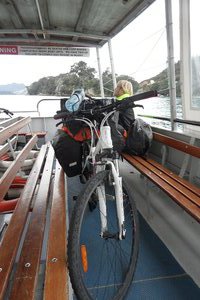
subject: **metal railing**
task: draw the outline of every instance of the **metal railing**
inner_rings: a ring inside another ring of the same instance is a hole
[[[200,121],[188,120],[186,120],[177,118],[173,120],[176,124],[177,123],[189,125],[200,126]],[[168,117],[150,116],[152,115],[150,115],[138,114],[138,116],[147,118],[160,120],[164,121],[168,121],[171,122],[171,119]]]

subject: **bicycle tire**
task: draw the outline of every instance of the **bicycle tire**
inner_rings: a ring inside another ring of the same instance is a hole
[[[100,220],[98,206],[91,212],[88,206],[91,197],[94,193],[97,187],[102,183],[108,184],[108,179],[109,171],[102,171],[97,174],[88,181],[84,190],[78,198],[71,217],[68,242],[68,264],[70,277],[73,289],[76,295],[77,299],[81,300],[102,299],[100,300],[116,299],[114,300],[124,299],[132,282],[136,266],[139,244],[139,226],[137,212],[133,198],[127,185],[123,182],[124,205],[125,211],[125,220],[126,236],[123,240],[108,238],[107,240],[100,237]],[[87,249],[88,272],[83,271],[80,249],[81,245],[86,245]],[[116,207],[115,202],[107,200],[108,213],[111,217],[112,221],[110,226],[115,227],[116,223],[113,217],[113,208]],[[100,257],[99,253],[104,250],[111,250],[111,253],[105,253],[104,257]],[[108,186],[109,194],[112,187]],[[97,234],[92,232],[97,229]],[[97,267],[102,268],[102,270],[97,270]],[[108,262],[105,260],[110,257]],[[122,261],[118,262],[120,257]],[[121,250],[125,251],[123,254]]]

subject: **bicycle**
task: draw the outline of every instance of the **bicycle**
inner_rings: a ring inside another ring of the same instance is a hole
[[[72,120],[77,120],[82,121],[88,125],[91,131],[91,137],[90,146],[88,152],[84,157],[83,170],[87,169],[91,175],[77,199],[72,214],[69,228],[68,245],[68,264],[71,283],[77,298],[81,300],[102,299],[124,299],[132,282],[136,267],[139,244],[139,226],[136,206],[130,186],[121,178],[119,170],[119,163],[120,155],[113,148],[109,119],[118,111],[132,107],[142,106],[134,103],[136,101],[147,98],[156,96],[155,90],[141,94],[135,95],[123,100],[106,105],[97,105],[93,108],[86,109],[85,107],[75,113],[61,112],[55,115],[55,119]]]

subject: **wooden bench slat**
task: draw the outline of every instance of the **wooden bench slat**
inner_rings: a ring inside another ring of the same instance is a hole
[[[5,140],[9,138],[17,132],[26,125],[30,123],[31,122],[31,118],[29,117],[24,117],[24,118],[16,122],[1,130],[0,131],[0,144],[4,142]]]
[[[7,127],[14,123],[15,123],[20,120],[24,118],[24,117],[21,116],[20,118],[19,116],[17,117],[11,118],[4,120],[0,122],[0,127]]]
[[[175,200],[175,202],[185,209],[185,210],[199,222],[200,222],[200,209],[187,198],[182,194],[176,190],[157,175],[155,174],[139,162],[132,156],[124,153],[123,156],[124,158],[143,174],[162,189],[164,191],[173,199]]]
[[[47,133],[47,131],[36,131],[38,132],[35,131],[33,132],[19,132],[19,134],[17,135],[21,136],[25,136],[29,137],[33,135],[34,134],[35,134],[39,137],[45,137],[45,136]]]
[[[199,188],[196,186],[195,186],[186,180],[180,177],[176,174],[164,167],[162,165],[155,161],[149,158],[146,158],[147,162],[151,163],[151,165],[153,165],[161,171],[165,173],[169,176],[171,177],[178,182],[188,189],[194,193],[199,197],[200,197],[200,188]]]
[[[31,133],[32,132],[27,132],[26,135],[28,137],[33,136],[31,135],[35,134],[39,137],[45,137],[45,136],[47,133],[47,131],[41,132],[43,131],[39,132],[35,132]]]
[[[35,188],[37,182],[42,168],[47,149],[47,145],[43,145],[41,149],[32,169],[24,189],[21,195],[17,205],[10,221],[7,229],[0,245],[0,267],[2,270],[0,273],[0,299],[4,298],[3,297],[8,283],[9,277],[15,258],[22,234],[27,218],[29,209],[30,207],[31,201]]]
[[[17,300],[18,299],[29,300],[34,299],[35,290],[37,283],[42,245],[45,226],[47,204],[49,196],[49,188],[51,179],[54,155],[54,151],[52,147],[50,147],[48,153],[42,176],[41,180],[35,201],[30,221],[22,249],[16,272],[12,289],[9,299]],[[26,267],[26,264],[30,264],[30,267]]]
[[[161,172],[161,170],[157,168],[144,159],[140,157],[134,156],[134,159],[141,163],[143,165],[151,171],[153,172],[160,177],[162,177],[163,180],[169,184],[175,189],[178,191],[190,200],[199,207],[200,207],[200,199],[198,196],[175,180],[170,176],[168,176],[165,172]]]
[[[30,151],[33,147],[37,141],[37,137],[36,135],[32,137],[32,138],[26,145],[20,153],[12,163],[8,169],[7,169],[3,175],[0,180],[0,187],[1,185],[0,194],[0,201],[3,200],[3,199],[7,192],[9,187],[16,175]]]
[[[191,145],[185,142],[177,140],[171,137],[166,136],[159,133],[155,133],[154,131],[153,135],[153,139],[159,142],[167,145],[178,150],[191,155],[195,157],[200,158],[200,148],[196,146]]]
[[[54,184],[52,204],[51,211],[49,233],[46,263],[45,285],[44,288],[44,300],[67,300],[69,295],[68,295],[67,272],[67,266],[66,253],[67,251],[66,244],[66,197],[65,190],[64,173],[61,167],[57,161],[56,166],[56,171]],[[51,260],[54,258],[54,261]]]

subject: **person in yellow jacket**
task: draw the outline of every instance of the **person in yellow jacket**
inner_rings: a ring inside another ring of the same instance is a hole
[[[117,101],[121,101],[124,99],[133,95],[133,90],[132,83],[126,80],[121,80],[119,81],[118,81],[117,85],[114,91],[114,96],[115,96]],[[119,112],[119,119],[118,124],[122,126],[127,132],[128,130],[133,122],[134,122],[135,118],[134,112],[132,108],[130,108]]]

